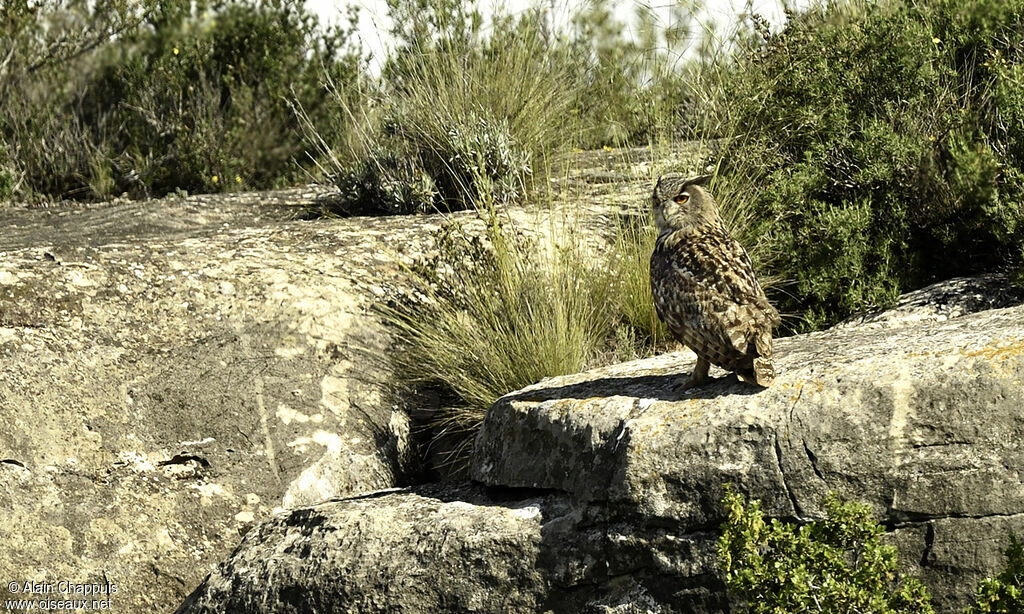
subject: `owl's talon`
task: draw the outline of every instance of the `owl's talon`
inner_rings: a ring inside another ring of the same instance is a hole
[[[710,366],[710,362],[702,357],[699,357],[690,376],[687,381],[682,384],[677,386],[677,391],[686,391],[700,386],[708,380],[708,375]]]

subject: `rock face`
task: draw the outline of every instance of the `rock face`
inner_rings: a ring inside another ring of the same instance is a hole
[[[581,508],[559,493],[490,491],[477,485],[436,485],[391,491],[318,505],[280,515],[252,529],[232,556],[183,603],[178,613],[357,612],[668,612],[633,578],[621,577],[601,588],[586,584],[596,570],[604,574],[611,539],[626,537],[609,517],[595,509]],[[646,540],[665,537],[663,530],[645,536]],[[552,590],[552,581],[560,582],[566,590]]]
[[[0,578],[24,582],[110,582],[119,586],[112,607],[124,612],[167,612],[174,608],[254,522],[275,510],[402,484],[411,466],[408,418],[393,406],[386,367],[365,361],[365,351],[388,341],[363,312],[381,275],[394,268],[393,247],[415,245],[430,233],[422,219],[300,221],[292,205],[312,196],[292,193],[184,199],[69,209],[0,209],[0,567]]]
[[[469,611],[518,612],[535,611],[544,592],[544,580],[537,566],[541,548],[541,510],[548,514],[567,507],[554,496],[544,496],[503,506],[488,498],[479,487],[429,487],[403,492],[388,492],[310,507],[277,517],[253,529],[233,555],[232,565],[247,572],[235,577],[216,574],[184,604],[182,611],[215,613],[284,611],[283,604],[292,611],[428,612]]]
[[[1024,533],[1024,305],[1004,306],[1019,299],[1011,292],[1004,301],[952,302],[926,299],[950,294],[946,283],[910,298],[902,314],[778,341],[779,379],[767,390],[752,389],[719,371],[713,383],[684,394],[674,389],[692,369],[693,354],[679,352],[546,381],[502,398],[488,413],[474,450],[470,475],[490,490],[467,486],[442,492],[415,490],[331,503],[278,516],[248,534],[242,546],[198,588],[179,612],[442,612],[726,612],[730,606],[714,573],[714,547],[722,517],[718,504],[724,482],[759,500],[773,517],[804,520],[819,516],[826,491],[872,504],[900,549],[903,571],[920,577],[931,589],[938,612],[955,612],[968,603],[977,580],[1001,567],[1010,532]],[[992,309],[969,314],[971,304]]]

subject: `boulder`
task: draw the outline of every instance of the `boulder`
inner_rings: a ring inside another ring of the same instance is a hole
[[[118,586],[112,606],[125,612],[170,612],[239,541],[243,533],[273,511],[407,483],[415,470],[409,421],[394,397],[386,364],[366,359],[388,344],[388,336],[365,312],[384,275],[397,270],[395,254],[425,243],[433,226],[422,218],[302,221],[300,206],[316,194],[295,192],[200,197],[47,209],[0,208],[0,485],[0,578],[23,582],[109,582]]]
[[[1001,567],[1010,532],[1024,531],[1024,305],[952,317],[914,317],[912,325],[898,326],[894,317],[885,325],[848,326],[778,341],[779,377],[771,388],[758,391],[719,371],[715,383],[686,393],[675,391],[694,361],[684,352],[545,381],[501,399],[489,412],[477,440],[470,474],[483,483],[569,492],[575,501],[614,507],[684,535],[716,527],[723,520],[717,504],[726,482],[762,502],[768,515],[800,521],[822,516],[822,499],[827,492],[872,504],[901,546],[903,571],[919,576],[931,589],[937,611],[956,611],[966,605],[977,581]],[[712,579],[712,567],[676,568],[679,577]],[[679,603],[684,610],[701,604]]]
[[[974,283],[958,279],[918,295],[906,305],[915,315],[888,317],[777,341],[779,379],[769,390],[753,388],[718,370],[710,384],[684,393],[678,387],[693,366],[693,354],[680,352],[547,380],[502,398],[490,409],[475,444],[470,471],[478,486],[453,487],[444,493],[413,490],[332,503],[275,517],[248,535],[243,545],[198,588],[178,612],[439,612],[727,612],[730,605],[714,570],[723,483],[761,501],[769,515],[798,522],[820,517],[826,492],[870,503],[900,549],[901,568],[930,586],[937,612],[957,612],[968,603],[978,580],[1000,568],[1010,533],[1024,531],[1024,308],[1014,292],[1001,299],[956,302],[956,309],[921,307],[945,303],[920,297],[949,296],[948,285]],[[299,556],[292,554],[300,534],[314,542]]]
[[[632,529],[618,524],[597,509],[575,506],[562,493],[485,489],[475,484],[438,484],[386,491],[284,512],[251,530],[233,554],[181,605],[177,614],[264,614],[280,612],[422,613],[433,612],[606,612],[610,613],[671,612],[660,604],[665,595],[655,596],[628,574],[644,558],[641,547],[613,562],[606,557],[618,540],[646,543],[666,539],[664,530],[641,536],[620,531]],[[603,586],[590,585],[590,579],[619,571],[626,572]]]
[[[539,571],[544,517],[565,513],[566,504],[556,496],[542,496],[511,503],[491,499],[478,487],[440,486],[378,493],[287,512],[261,524],[249,532],[228,563],[222,566],[179,608],[179,612],[218,614],[233,612],[256,614],[285,611],[304,612],[536,612],[544,596],[544,579]]]

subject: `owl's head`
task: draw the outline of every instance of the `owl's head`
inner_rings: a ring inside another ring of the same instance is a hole
[[[653,193],[653,216],[660,235],[684,228],[712,223],[720,220],[717,203],[711,195],[702,187],[710,181],[711,175],[694,176],[688,177],[678,174],[668,174],[659,178]]]

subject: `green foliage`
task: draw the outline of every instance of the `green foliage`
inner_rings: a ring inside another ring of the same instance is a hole
[[[373,186],[391,181],[391,167],[382,161],[397,157],[409,158],[420,173],[428,174],[436,190],[435,207],[448,210],[470,207],[479,200],[523,201],[538,177],[546,178],[552,160],[573,145],[595,146],[649,141],[660,135],[674,135],[687,110],[679,101],[689,98],[685,75],[675,69],[685,43],[686,10],[677,7],[671,27],[660,26],[649,8],[637,14],[644,35],[635,40],[625,34],[625,24],[615,19],[609,2],[590,3],[573,17],[572,31],[552,32],[546,13],[538,9],[512,16],[498,12],[487,29],[475,4],[448,0],[390,0],[388,4],[396,47],[383,67],[378,104],[369,110],[350,110],[365,126],[360,142],[346,155],[334,156],[338,163],[332,170],[344,192],[356,185]],[[369,181],[355,183],[350,179],[368,169],[381,174]],[[334,146],[315,135],[320,126],[313,124],[313,140]]]
[[[339,168],[334,176],[334,182],[339,190],[337,198],[331,201],[322,213],[346,216],[357,215],[401,214],[430,212],[437,196],[433,181],[410,157],[399,156],[378,150],[363,160]]]
[[[1007,559],[1007,567],[994,578],[987,578],[980,583],[976,592],[976,604],[966,610],[966,614],[1015,614],[1024,611],[1024,543],[1018,541],[1015,536],[1011,536],[1011,544],[1005,552]]]
[[[364,131],[352,154],[341,157],[333,170],[343,191],[351,192],[353,185],[375,186],[398,179],[387,160],[404,157],[415,169],[415,175],[428,175],[435,191],[432,206],[447,210],[468,208],[485,199],[503,202],[522,199],[535,171],[546,163],[547,157],[566,146],[564,124],[570,104],[568,75],[554,64],[538,14],[528,13],[516,18],[497,16],[493,32],[486,37],[480,28],[481,18],[471,5],[447,0],[394,0],[388,3],[398,45],[384,66],[378,105],[360,116]],[[363,175],[366,169],[379,174],[355,185],[351,180],[352,174]],[[410,203],[403,210],[423,210],[421,203]],[[320,133],[319,123],[310,122],[314,132]],[[346,107],[346,112],[356,116],[359,112]]]
[[[460,437],[464,445],[481,422],[485,411],[502,395],[532,384],[544,377],[579,372],[592,364],[606,349],[616,316],[612,276],[606,267],[593,266],[599,256],[569,221],[554,222],[551,231],[558,239],[557,244],[523,234],[501,219],[492,206],[476,220],[486,226],[482,229],[452,222],[437,236],[437,256],[419,263],[414,270],[418,299],[403,298],[383,310],[384,318],[395,327],[406,346],[392,355],[407,382],[432,384],[440,390],[444,405],[434,417],[442,435]]]
[[[931,3],[850,1],[819,6],[797,15],[776,35],[759,23],[762,43],[745,53],[727,76],[717,104],[725,144],[720,156],[723,177],[746,180],[751,234],[765,239],[768,269],[795,285],[777,298],[784,310],[800,314],[804,328],[820,328],[859,310],[891,304],[899,293],[936,280],[1019,263],[1024,243],[1024,196],[1022,174],[1024,131],[1024,63],[1024,2],[995,0],[943,1]]]
[[[803,612],[894,614],[929,614],[933,612],[927,590],[917,580],[898,578],[896,548],[881,544],[883,529],[873,520],[870,506],[841,501],[833,494],[825,499],[826,518],[799,527],[774,519],[767,523],[758,501],[747,505],[741,495],[728,489],[722,501],[727,516],[718,545],[719,566],[730,593],[743,601],[742,612],[772,614]]]
[[[608,251],[609,267],[615,279],[616,301],[621,314],[620,321],[625,325],[619,333],[631,335],[641,352],[671,342],[672,338],[667,327],[657,315],[654,305],[650,277],[650,261],[657,236],[654,227],[646,215],[633,218],[619,219],[615,226]]]
[[[271,187],[299,180],[304,172],[297,162],[309,164],[308,151],[289,101],[295,99],[333,140],[347,125],[320,84],[323,72],[337,83],[351,84],[360,80],[363,60],[346,46],[351,29],[323,28],[299,0],[218,0],[196,3],[186,0],[146,4],[124,3],[133,10],[110,3],[59,2],[53,0],[30,10],[35,23],[27,25],[13,8],[3,7],[10,28],[27,27],[28,34],[19,38],[22,75],[13,75],[23,87],[7,88],[0,113],[0,134],[27,188],[38,194],[61,197],[103,197],[122,192],[159,195],[176,190],[205,191]],[[64,52],[56,23],[73,32],[109,22],[105,36],[78,41],[73,50]]]

